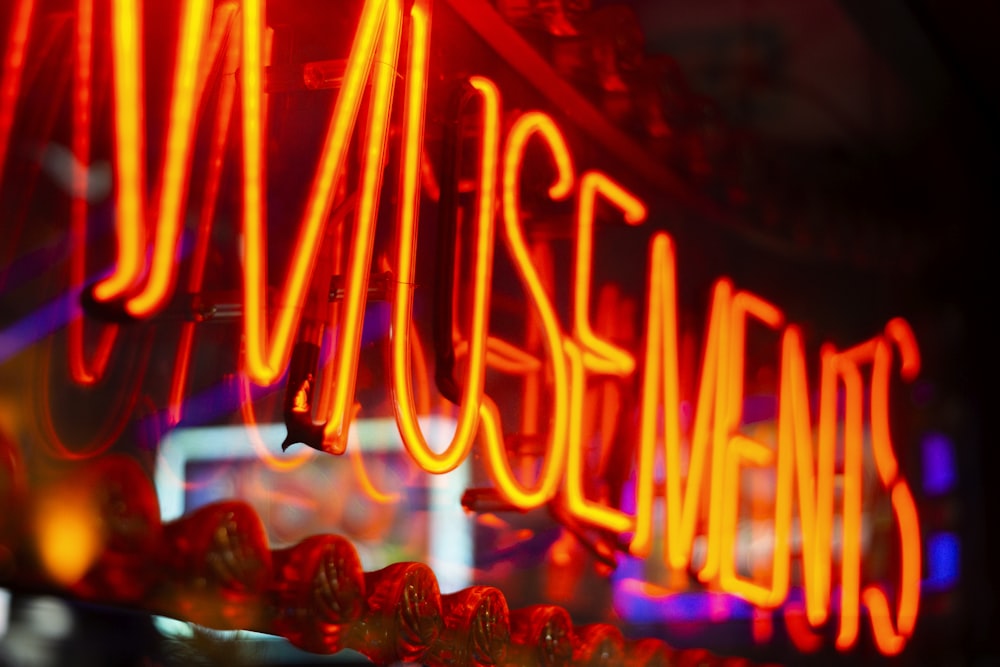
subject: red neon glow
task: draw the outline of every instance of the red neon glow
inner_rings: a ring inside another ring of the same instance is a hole
[[[618,427],[618,418],[624,406],[622,387],[616,377],[602,377],[587,391],[584,412],[586,420],[585,432],[592,432],[599,448],[599,462],[595,469],[599,474],[613,467],[612,457],[615,449],[615,438]],[[623,297],[618,287],[612,284],[603,284],[599,290],[595,318],[595,335],[634,344],[636,336],[632,326],[634,300]]]
[[[138,355],[130,385],[119,391],[113,406],[102,406],[103,420],[92,436],[88,438],[86,444],[71,447],[60,437],[53,419],[50,402],[46,400],[40,401],[40,414],[39,419],[41,431],[39,442],[54,458],[66,461],[80,461],[98,457],[108,451],[119,439],[129,423],[139,397],[139,389],[143,380],[148,359],[150,346],[146,343]],[[38,372],[40,386],[38,391],[40,396],[46,397],[50,396],[51,370],[46,363]]]
[[[654,235],[650,244],[647,290],[647,314],[645,362],[641,392],[640,443],[637,467],[636,528],[629,547],[632,554],[644,558],[649,556],[652,548],[653,528],[652,524],[658,412],[660,402],[668,408],[664,411],[664,442],[668,443],[680,437],[679,414],[668,407],[679,404],[679,379],[676,364],[678,357],[676,309],[676,286],[675,255],[672,240],[667,234],[661,232]],[[667,538],[668,545],[680,538],[675,533]],[[667,528],[675,530],[679,525],[668,519]],[[673,465],[668,450],[667,467]],[[667,562],[671,562],[668,546]]]
[[[521,433],[536,437],[540,430],[541,394],[544,366],[540,360],[538,371],[526,373],[524,377],[521,426]],[[548,244],[536,240],[530,250],[530,258],[536,268],[545,292],[552,293],[554,280],[553,275],[552,254]],[[525,343],[528,350],[535,351],[541,347],[541,332],[539,324],[535,318],[528,317],[525,323]]]
[[[898,464],[893,453],[889,422],[889,379],[892,356],[888,342],[883,339],[879,339],[874,350],[871,386],[871,424],[872,446],[877,472],[884,487],[890,489],[898,474]]]
[[[432,165],[426,151],[422,151],[420,158],[420,167],[421,183],[423,188],[427,193],[431,201],[439,202],[440,196],[440,186]]]
[[[840,626],[836,639],[838,649],[845,650],[856,644],[859,628],[860,594],[862,490],[863,458],[863,385],[860,372],[849,351],[836,355],[837,372],[844,384],[844,452],[841,574]]]
[[[196,115],[207,75],[202,60],[211,6],[198,0],[186,0],[182,3],[163,164],[160,170],[155,200],[158,207],[152,257],[145,283],[137,293],[131,294],[125,304],[126,311],[134,317],[147,317],[163,307],[176,280],[176,254],[188,184]],[[141,29],[141,7],[132,0],[115,0],[112,16],[116,157],[116,172],[119,176],[117,203],[118,262],[112,274],[95,286],[94,295],[101,302],[118,298],[136,290],[143,277],[146,221],[145,209],[144,112],[142,53],[139,44]],[[218,7],[216,17],[224,18],[233,11],[231,2]],[[209,49],[217,49],[221,33],[208,41]]]
[[[199,77],[199,100],[203,93],[210,70],[221,50],[223,40],[228,35],[222,63],[222,77],[217,105],[213,139],[207,161],[207,170],[187,286],[191,294],[201,293],[210,244],[210,236],[217,203],[224,156],[236,93],[236,73],[239,66],[240,46],[240,23],[235,21],[236,3],[225,3],[215,10],[209,39],[208,56],[202,62]],[[181,328],[168,401],[168,424],[175,425],[181,421],[196,322],[185,321]]]
[[[797,650],[804,653],[812,653],[818,651],[822,646],[823,640],[821,636],[813,632],[805,616],[804,610],[798,604],[790,603],[784,608],[784,617],[786,630]]]
[[[768,446],[742,435],[734,435],[730,441],[726,463],[725,476],[727,487],[724,496],[720,549],[722,553],[719,578],[721,588],[739,595],[762,609],[774,608],[781,604],[787,596],[789,584],[789,563],[791,511],[791,461],[786,452],[779,452],[777,456],[775,531],[772,553],[771,583],[764,585],[752,580],[741,579],[737,574],[735,566],[737,522],[739,511],[739,479],[741,466],[747,464],[758,467],[768,466],[775,463],[775,455]]]
[[[26,49],[36,0],[19,0],[14,8],[10,31],[3,57],[2,70],[2,78],[0,78],[0,175],[3,170],[14,120],[24,66]]]
[[[159,207],[152,259],[147,282],[143,289],[125,303],[127,311],[135,317],[147,316],[163,306],[173,286],[176,274],[175,254],[179,237],[189,174],[198,98],[196,94],[198,86],[199,60],[207,29],[211,8],[209,3],[198,0],[185,0],[182,4],[178,43],[169,115],[170,120],[166,136],[165,157],[158,187],[158,203]]]
[[[815,457],[802,336],[798,326],[788,326],[783,336],[778,420],[779,456],[786,453],[794,458],[802,547],[802,572],[808,618],[814,626],[821,625],[827,618],[830,594],[831,566],[831,541],[833,514],[834,450],[836,431],[836,379],[833,351],[827,349],[821,354],[822,363],[818,452]]]
[[[717,281],[713,293],[693,429],[690,438],[690,451],[686,485],[681,483],[681,452],[682,438],[680,417],[675,257],[671,240],[666,234],[658,233],[652,239],[649,264],[646,355],[641,390],[639,463],[637,470],[637,512],[636,531],[631,548],[636,555],[648,555],[651,545],[655,455],[658,439],[657,426],[660,406],[663,411],[663,442],[665,460],[666,562],[674,570],[685,570],[690,563],[709,447],[716,448],[718,440],[712,438],[712,422],[721,391],[719,377],[724,359],[719,351],[727,348],[732,284],[726,279]],[[722,469],[719,465],[718,480],[714,471],[707,491],[710,507],[718,504]],[[716,452],[712,458],[722,458]]]
[[[93,0],[78,0],[76,30],[76,66],[74,70],[73,91],[72,147],[78,165],[88,165],[90,160],[91,102],[93,34]],[[68,357],[71,379],[80,385],[92,385],[103,377],[119,328],[114,325],[102,327],[96,347],[89,364],[84,349],[85,328],[82,313],[76,311],[67,326]],[[74,293],[83,289],[86,277],[87,192],[88,169],[82,166],[73,173],[73,193],[70,216],[71,232],[70,286]],[[0,160],[4,154],[0,150]]]
[[[574,268],[573,335],[584,351],[586,366],[588,370],[622,376],[631,373],[635,367],[634,358],[627,352],[596,336],[590,325],[590,309],[594,223],[597,195],[602,196],[623,211],[627,224],[638,225],[646,218],[646,208],[643,202],[604,174],[596,171],[588,171],[582,176],[577,213],[576,254]]]
[[[566,341],[564,345],[570,368],[570,378],[571,406],[578,406],[578,410],[573,410],[575,418],[570,420],[568,434],[570,445],[567,452],[565,479],[565,496],[564,501],[571,514],[593,525],[605,528],[616,533],[623,533],[633,530],[634,518],[621,511],[587,498],[583,484],[584,474],[582,423],[582,412],[585,371],[583,353],[573,341]]]
[[[339,324],[342,328],[334,358],[332,393],[330,410],[326,415],[323,444],[324,450],[333,453],[342,453],[346,447],[348,429],[354,409],[353,401],[364,310],[368,287],[368,282],[388,131],[389,112],[395,81],[402,19],[400,3],[390,0],[383,8],[384,15],[374,63],[369,63],[372,79],[368,121],[360,188],[348,258],[345,297],[341,305]],[[315,228],[318,233],[329,213],[329,192],[321,195],[315,189],[308,205],[306,228]],[[330,174],[341,169],[347,140],[345,135],[344,146],[328,154],[331,158],[339,152],[338,165],[323,165],[321,172]],[[345,74],[345,86],[339,94],[345,95],[348,82]],[[339,97],[335,115],[341,107]]]
[[[490,336],[487,340],[487,349],[486,358],[488,366],[513,374],[527,374],[539,372],[542,368],[541,360],[516,346],[500,338]]]
[[[423,344],[417,332],[413,331],[410,338],[411,348],[411,357],[415,362],[414,377],[416,385],[415,392],[417,414],[422,415],[430,414],[432,410],[432,400],[430,386],[430,378]],[[445,398],[440,401],[445,404]]]
[[[586,473],[583,458],[586,439],[583,431],[585,410],[584,399],[588,373],[625,377],[633,372],[636,364],[631,354],[594,334],[590,321],[590,308],[594,222],[597,196],[601,195],[623,212],[627,223],[637,225],[645,219],[646,207],[642,201],[603,173],[588,170],[581,179],[577,211],[577,229],[574,268],[573,341],[564,341],[564,350],[570,362],[570,411],[565,496],[566,507],[575,516],[591,524],[619,533],[633,530],[634,518],[607,505],[587,499],[582,482]]]
[[[872,384],[873,445],[881,478],[887,489],[897,473],[890,440],[879,432],[886,429],[888,407],[888,362],[882,361],[884,344],[872,340],[840,354],[826,347],[822,354],[818,454],[814,456],[801,335],[796,327],[787,327],[782,338],[778,450],[733,431],[741,422],[744,321],[748,313],[776,331],[784,324],[779,310],[747,292],[727,297],[728,283],[720,280],[711,316],[689,464],[687,493],[698,488],[703,472],[710,395],[716,398],[715,446],[725,453],[722,496],[712,479],[709,512],[721,501],[720,539],[708,538],[707,564],[724,554],[718,574],[721,589],[741,595],[761,608],[776,607],[786,599],[789,581],[793,476],[797,481],[803,548],[803,574],[809,619],[813,625],[822,625],[828,613],[831,573],[830,536],[832,532],[834,452],[837,439],[837,385],[842,382],[845,390],[843,547],[840,578],[843,590],[838,646],[845,650],[857,641],[860,598],[861,470],[863,438],[863,383],[857,363],[877,358]],[[672,483],[671,472],[679,469],[679,457],[670,442],[680,442],[678,420],[670,406],[677,405],[676,362],[677,342],[672,249],[669,237],[658,233],[651,244],[646,364],[644,369],[639,460],[637,466],[636,531],[630,548],[635,555],[647,556],[651,547],[652,470],[655,457],[656,406],[662,391],[666,454],[666,548],[668,564],[679,570],[688,567],[694,533],[693,504],[681,504],[679,479]],[[775,542],[769,585],[737,577],[732,562],[738,505],[738,471],[742,464],[776,465]],[[916,617],[919,582],[919,537],[915,506],[906,486],[893,486],[892,493],[903,553],[916,553],[903,565],[898,617],[899,630],[894,631],[883,592],[873,585],[864,589],[865,603],[872,610],[873,628],[883,652],[901,649]],[[916,346],[906,324],[897,320],[894,335],[909,356],[907,373],[918,367]],[[719,448],[719,430],[734,434]],[[717,379],[717,390],[706,392],[713,378]],[[711,581],[703,567],[699,577]]]
[[[885,655],[894,655],[899,653],[912,633],[916,622],[919,606],[920,574],[921,563],[919,523],[915,503],[906,483],[900,479],[892,488],[891,498],[892,506],[898,522],[902,563],[900,570],[900,590],[898,597],[895,630],[893,626],[892,615],[886,595],[881,589],[875,586],[867,586],[863,593],[863,600],[870,613],[873,632],[879,650]]]
[[[872,362],[870,421],[873,454],[879,479],[883,487],[890,491],[891,504],[898,523],[900,566],[900,580],[895,627],[886,594],[878,586],[867,586],[860,595],[870,614],[873,633],[880,652],[893,656],[902,650],[915,625],[919,605],[920,571],[921,564],[919,523],[914,500],[906,482],[898,477],[898,463],[895,458],[889,424],[889,378],[892,361],[890,340],[898,345],[901,353],[900,373],[904,379],[911,380],[919,373],[920,359],[912,331],[904,320],[894,319],[885,327],[888,338],[877,337],[847,352],[854,363]],[[842,628],[837,647],[846,648],[857,634],[852,623],[846,630]]]
[[[175,426],[180,423],[183,416],[184,402],[186,391],[190,361],[194,342],[195,322],[184,322],[181,327],[170,386],[166,418],[168,425]]]
[[[145,247],[145,158],[144,105],[141,38],[141,4],[136,0],[112,0],[112,50],[115,166],[118,179],[116,201],[116,227],[118,243],[118,259],[112,274],[94,286],[94,296],[102,302],[118,298],[137,285],[142,276]]]
[[[473,77],[469,83],[476,92],[481,102],[480,120],[481,124],[475,245],[471,336],[468,351],[468,376],[464,383],[456,430],[451,442],[440,454],[431,449],[419,429],[409,387],[407,335],[412,308],[416,241],[415,237],[421,133],[426,85],[426,63],[429,33],[429,14],[425,4],[419,2],[414,8],[412,19],[413,44],[407,90],[403,180],[401,190],[397,267],[401,281],[393,305],[393,391],[397,421],[403,441],[411,455],[425,471],[440,473],[450,471],[462,462],[471,448],[480,417],[485,379],[485,362],[494,233],[494,207],[499,144],[500,94],[494,83],[483,77]]]
[[[770,447],[736,432],[741,422],[744,396],[743,381],[744,377],[747,317],[752,316],[771,329],[779,330],[785,319],[777,308],[754,295],[741,291],[732,298],[730,347],[725,368],[728,379],[728,394],[718,409],[724,415],[720,420],[726,432],[734,433],[726,447],[722,502],[718,510],[713,506],[710,516],[710,532],[715,525],[722,535],[718,540],[720,558],[708,557],[699,579],[709,570],[709,563],[718,568],[721,588],[737,593],[762,608],[773,608],[786,599],[789,583],[789,550],[790,546],[792,462],[787,451],[779,448],[776,474],[775,529],[770,586],[738,578],[735,565],[735,542],[739,509],[740,469],[742,461],[754,466],[761,467],[773,464],[775,456]]]
[[[486,365],[491,368],[512,374],[525,375],[539,372],[542,368],[541,360],[526,351],[507,341],[495,336],[487,336],[484,356]],[[454,348],[456,358],[462,358],[467,356],[469,352],[469,340],[461,339],[455,343]]]
[[[746,346],[745,317],[750,313],[774,330],[782,325],[783,317],[776,307],[747,292],[738,292],[732,298],[730,305],[731,310],[725,326],[721,328],[717,403],[715,411],[716,419],[712,444],[712,469],[709,495],[708,544],[704,563],[698,573],[698,578],[705,583],[719,577],[719,568],[723,553],[728,558],[731,553],[722,546],[723,509],[731,505],[724,500],[728,494],[733,492],[731,481],[726,476],[726,458],[730,445],[729,436],[736,431],[742,419],[744,350]]]
[[[400,4],[389,0],[367,0],[362,11],[359,26],[347,63],[343,81],[330,121],[280,302],[269,333],[267,323],[264,209],[265,176],[262,162],[265,115],[262,105],[262,58],[264,15],[263,0],[247,0],[243,6],[243,60],[241,70],[243,129],[243,225],[245,248],[244,263],[244,329],[246,353],[245,370],[255,383],[266,385],[277,381],[290,357],[292,336],[298,322],[308,280],[314,269],[321,231],[331,209],[334,190],[344,166],[350,135],[355,125],[366,80],[372,75],[372,106],[367,134],[366,161],[344,304],[344,328],[347,333],[360,318],[361,297],[367,290],[367,265],[360,265],[364,257],[370,258],[371,232],[381,160],[371,161],[384,150],[386,118],[376,113],[387,108],[391,91],[390,69],[398,56]],[[333,403],[333,417],[345,417],[348,392],[353,392],[353,380],[338,387]],[[347,340],[337,351],[338,376],[352,375],[343,362],[354,358],[357,343]],[[331,435],[344,436],[343,419],[330,419]],[[381,66],[371,70],[377,47]]]
[[[754,642],[759,645],[766,644],[772,640],[773,634],[773,615],[770,610],[762,609],[754,609],[751,624],[751,630]]]
[[[540,111],[531,111],[520,115],[509,131],[504,159],[505,177],[504,181],[505,195],[515,199],[519,197],[518,188],[520,181],[520,173],[528,140],[536,134],[543,139],[551,154],[556,170],[556,177],[548,191],[550,197],[557,201],[568,197],[574,184],[575,175],[572,157],[561,130],[550,116]]]
[[[877,445],[875,452],[882,451],[881,461],[876,457],[876,466],[886,488],[891,488],[891,503],[898,522],[901,564],[896,627],[894,632],[889,621],[888,603],[881,591],[869,587],[863,594],[865,603],[871,613],[873,630],[880,649],[887,654],[899,653],[914,628],[919,608],[921,557],[920,527],[915,503],[906,481],[899,477],[887,424],[889,383],[876,387],[875,377],[882,370],[877,357],[873,372],[872,389],[873,438],[885,440]],[[887,325],[886,333],[899,347],[902,362],[900,372],[904,380],[913,380],[919,372],[920,358],[914,335],[908,324],[903,319],[894,319]],[[879,414],[878,421],[883,432],[874,436],[875,414]],[[886,354],[882,363],[889,366]]]
[[[232,80],[239,62],[239,50],[240,42],[238,33],[232,34],[234,30],[238,30],[238,24],[233,22],[238,8],[236,2],[229,1],[219,4],[212,13],[212,20],[206,47],[202,58],[200,59],[194,93],[195,100],[203,100],[210,75],[224,46],[226,46],[225,57],[222,73],[223,83]],[[228,59],[233,51],[232,46],[236,46],[234,68],[230,68]]]
[[[900,372],[903,379],[907,381],[913,381],[920,372],[921,358],[915,336],[909,324],[902,318],[894,318],[886,324],[885,333],[898,346],[901,356],[901,367]]]
[[[521,510],[536,507],[551,499],[558,489],[566,455],[569,400],[569,381],[567,361],[563,351],[563,335],[553,306],[528,246],[521,221],[520,183],[523,160],[528,141],[536,135],[550,151],[556,171],[555,178],[549,189],[549,196],[558,201],[569,196],[574,180],[572,159],[564,137],[550,117],[540,112],[526,112],[516,120],[509,131],[503,157],[502,211],[505,243],[540,326],[540,333],[551,368],[553,401],[551,423],[545,462],[532,489],[519,481],[510,466],[495,407],[488,403],[484,407],[482,418],[485,452],[492,481],[503,498]]]

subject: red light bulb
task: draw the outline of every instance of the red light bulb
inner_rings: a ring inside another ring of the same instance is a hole
[[[158,559],[162,544],[162,533],[158,500],[153,483],[136,460],[124,455],[106,455],[85,466],[64,483],[70,483],[83,493],[94,514],[94,526],[101,546],[93,563],[81,580],[71,587],[74,594],[106,602],[140,603],[162,574]]]
[[[713,667],[717,664],[717,660],[713,654],[707,650],[698,648],[678,652],[676,663],[679,667]]]
[[[485,667],[502,664],[510,639],[510,625],[508,608],[505,597],[498,589],[486,586],[474,586],[441,597],[444,616],[444,630],[422,660],[430,665],[468,665],[476,667]]]
[[[24,507],[27,495],[27,483],[21,455],[18,446],[0,430],[0,502],[4,508],[15,508]],[[6,579],[15,566],[14,555],[21,540],[24,528],[24,512],[4,511],[0,516],[0,577]]]
[[[348,625],[357,621],[365,610],[365,577],[355,548],[347,539],[334,535],[320,535],[307,538],[291,548],[272,551],[274,581],[272,585],[272,601],[275,606],[270,626],[273,633],[286,637],[293,644],[308,651],[318,653],[333,653],[339,650]]]
[[[624,664],[625,654],[624,637],[618,628],[609,624],[601,623],[596,623],[583,626],[577,629],[576,634],[577,639],[573,654],[574,664],[589,667],[617,667]]]
[[[675,650],[664,642],[654,638],[646,638],[627,642],[625,647],[627,660],[626,664],[630,667],[672,667],[676,662]]]
[[[164,537],[170,581],[165,585],[162,596],[169,613],[176,613],[182,618],[205,626],[228,629],[256,629],[262,625],[264,593],[270,583],[272,567],[264,526],[252,506],[240,501],[223,501],[202,507],[164,526]]]
[[[365,573],[365,586],[368,594],[366,614],[344,633],[343,648],[350,648],[365,654],[376,663],[417,662],[443,630],[442,602],[436,578],[429,567],[421,563],[406,562],[393,564],[377,571]]]
[[[740,656],[726,656],[717,659],[716,663],[721,667],[752,667],[753,663],[748,658]]]
[[[511,641],[504,663],[508,667],[523,667],[528,665],[542,667],[566,667],[571,663],[573,650],[573,630],[572,621],[567,611],[561,607],[553,605],[536,605],[510,611]]]

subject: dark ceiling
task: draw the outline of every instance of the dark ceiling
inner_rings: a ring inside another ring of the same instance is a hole
[[[897,260],[901,265],[945,276],[956,284],[927,286],[949,292],[977,278],[964,273],[970,266],[981,266],[987,231],[997,211],[995,188],[1000,140],[1000,77],[996,76],[1000,50],[993,46],[993,34],[1000,25],[1000,4],[922,0],[814,0],[807,3],[782,0],[595,0],[590,4],[596,13],[626,3],[635,13],[647,55],[672,58],[694,92],[706,96],[721,114],[738,155],[715,156],[713,165],[736,163],[741,186],[771,209],[785,228],[771,231],[787,238],[806,238],[813,254],[819,245],[840,256],[858,251],[874,237],[865,261],[869,267]]]
[[[673,54],[696,86],[731,106],[740,101],[747,122],[772,135],[799,141],[823,141],[848,132],[860,132],[878,144],[888,144],[936,124],[945,108],[958,99],[994,121],[1000,105],[1000,79],[994,74],[1000,62],[1000,51],[994,46],[995,32],[1000,26],[1000,7],[995,3],[975,2],[816,0],[804,4],[775,0],[715,0],[693,3],[676,0],[633,0],[632,4],[645,31],[648,50]]]

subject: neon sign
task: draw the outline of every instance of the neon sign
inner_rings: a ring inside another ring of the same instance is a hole
[[[919,608],[921,557],[919,524],[914,499],[897,463],[890,428],[891,378],[914,379],[921,369],[918,347],[910,326],[902,319],[889,320],[882,332],[848,349],[822,348],[819,387],[809,388],[802,331],[778,306],[722,277],[712,287],[692,428],[681,427],[676,247],[669,233],[656,230],[648,242],[643,350],[629,351],[600,333],[592,318],[594,231],[599,203],[614,211],[619,224],[640,227],[650,218],[647,204],[611,175],[596,169],[579,170],[557,120],[540,110],[522,112],[502,135],[502,90],[487,76],[468,76],[462,104],[476,110],[477,148],[468,337],[455,342],[468,368],[453,401],[459,406],[455,435],[441,451],[430,446],[417,421],[411,331],[421,188],[432,8],[428,0],[366,0],[328,122],[279,298],[268,299],[265,143],[267,122],[264,74],[270,43],[264,0],[219,4],[187,0],[178,4],[179,23],[164,150],[151,197],[147,192],[140,0],[111,0],[111,33],[117,258],[112,272],[93,286],[91,297],[99,306],[144,319],[162,311],[177,282],[178,248],[195,135],[210,70],[220,62],[226,76],[216,106],[216,132],[188,290],[199,292],[229,123],[238,102],[241,164],[243,372],[257,385],[276,384],[293,362],[313,276],[330,220],[353,213],[339,310],[337,346],[324,384],[330,393],[316,410],[312,380],[292,375],[289,381],[297,400],[288,424],[299,440],[332,454],[344,454],[354,405],[361,340],[390,133],[394,94],[400,86],[403,98],[390,277],[389,383],[402,442],[415,462],[429,473],[447,473],[467,458],[478,436],[488,473],[502,500],[521,511],[558,501],[573,520],[626,537],[631,555],[650,558],[659,531],[667,566],[678,573],[692,569],[696,537],[706,544],[695,575],[701,582],[770,610],[786,603],[792,579],[791,541],[796,518],[802,541],[801,573],[808,626],[821,627],[831,617],[835,567],[839,589],[836,646],[844,651],[858,642],[863,607],[881,653],[899,654],[913,632]],[[615,378],[639,386],[634,513],[621,510],[612,499],[589,497],[584,482],[586,387],[594,378]],[[570,323],[560,322],[542,252],[528,241],[521,183],[530,144],[546,150],[553,176],[547,197],[574,206]],[[533,480],[525,480],[511,466],[499,407],[485,389],[488,367],[546,378],[550,414],[542,465]],[[866,429],[880,487],[888,495],[899,542],[899,577],[892,594],[861,577],[862,472]],[[774,545],[766,579],[741,573],[733,562],[743,468],[774,468]],[[779,380],[776,442],[762,442],[741,431],[747,329],[770,331]],[[501,247],[513,265],[536,324],[541,358],[490,333],[493,255]],[[93,0],[77,0],[73,141],[76,155],[85,163],[89,150]],[[34,2],[19,0],[9,40],[0,99],[0,161],[6,152]],[[82,322],[73,322],[70,335],[72,376],[82,384],[100,378],[116,338],[113,326],[104,331],[94,360],[84,360]],[[349,212],[334,207],[362,109],[366,109],[356,198]],[[170,395],[175,412],[184,390],[193,324],[184,324]],[[87,202],[78,194],[72,208],[73,234],[83,239]],[[843,524],[839,563],[835,563],[831,537],[837,511]],[[72,280],[84,284],[83,243],[73,258]],[[842,457],[842,502],[834,507],[838,452]],[[654,500],[663,496],[665,525],[654,527]],[[818,414],[811,414],[810,396],[818,392]]]

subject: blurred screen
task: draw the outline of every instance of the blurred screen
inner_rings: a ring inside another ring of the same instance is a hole
[[[393,419],[358,419],[352,428],[348,453],[338,458],[303,448],[293,457],[275,458],[284,434],[284,425],[225,426],[178,429],[166,438],[157,462],[157,489],[164,521],[171,520],[214,501],[238,499],[249,503],[262,519],[270,545],[277,549],[292,546],[307,536],[332,533],[348,538],[357,550],[364,570],[371,571],[399,561],[417,561],[435,564],[443,593],[469,585],[469,566],[472,557],[469,524],[459,501],[466,485],[467,471],[465,465],[446,475],[429,475],[418,468],[403,448]],[[455,427],[449,418],[426,418],[422,423],[428,434],[439,437]]]

